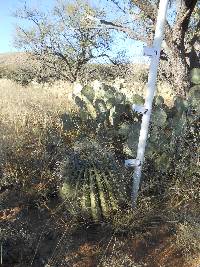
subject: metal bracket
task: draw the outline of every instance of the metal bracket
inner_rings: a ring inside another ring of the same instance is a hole
[[[153,47],[148,47],[144,46],[143,49],[143,55],[146,56],[152,57],[157,55],[158,53],[158,51]]]
[[[141,161],[138,159],[128,159],[126,160],[125,161],[125,167],[136,167],[141,166]]]
[[[132,106],[132,110],[135,112],[142,113],[140,114],[144,114],[149,110],[144,106],[133,104]]]

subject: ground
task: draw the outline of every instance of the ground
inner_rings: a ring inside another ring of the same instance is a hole
[[[1,191],[1,201],[3,208],[0,214],[0,221],[3,229],[9,230],[7,240],[1,242],[3,253],[2,261],[3,261],[2,267],[24,267],[33,266],[37,267],[48,266],[56,267],[65,266],[83,267],[108,266],[125,266],[133,266],[137,267],[141,266],[152,267],[198,267],[200,264],[200,257],[188,262],[186,258],[176,248],[174,241],[174,229],[171,222],[165,222],[156,217],[150,221],[141,229],[131,233],[124,231],[115,232],[109,223],[104,223],[100,224],[83,222],[78,224],[70,222],[67,214],[63,212],[60,200],[56,195],[49,198],[48,202],[44,201],[40,207],[36,206],[27,196],[21,195],[19,190],[11,188]]]

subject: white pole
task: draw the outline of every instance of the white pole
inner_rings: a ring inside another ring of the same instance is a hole
[[[164,33],[164,29],[166,18],[167,9],[169,0],[160,0],[156,27],[154,40],[153,45],[154,53],[151,60],[147,88],[147,93],[145,102],[144,106],[147,111],[143,114],[141,127],[138,146],[137,153],[137,159],[140,163],[137,167],[136,165],[133,177],[132,199],[133,207],[135,207],[137,199],[141,176],[142,166],[144,159],[145,148],[148,135],[148,131],[149,125],[152,109],[152,104],[156,87],[157,74],[160,56],[161,47],[163,39]]]

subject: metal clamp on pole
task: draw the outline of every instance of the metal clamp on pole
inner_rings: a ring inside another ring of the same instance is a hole
[[[133,167],[140,166],[141,165],[141,161],[138,159],[129,159],[125,160],[125,167]]]
[[[132,110],[135,112],[139,113],[144,114],[149,110],[144,106],[133,104],[132,106]]]
[[[143,49],[143,55],[145,56],[154,57],[152,56],[157,56],[158,55],[158,51],[153,47],[148,47],[144,46]]]

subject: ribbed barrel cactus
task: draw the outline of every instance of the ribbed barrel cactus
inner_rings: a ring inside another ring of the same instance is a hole
[[[63,181],[63,185],[60,189],[60,194],[65,203],[67,210],[74,216],[86,219],[97,221],[108,219],[111,214],[119,209],[127,200],[126,188],[127,180],[124,176],[125,174],[124,168],[120,165],[111,149],[106,148],[102,146],[97,142],[92,140],[85,139],[75,143],[73,149],[69,154],[63,164],[61,169],[61,173]]]

